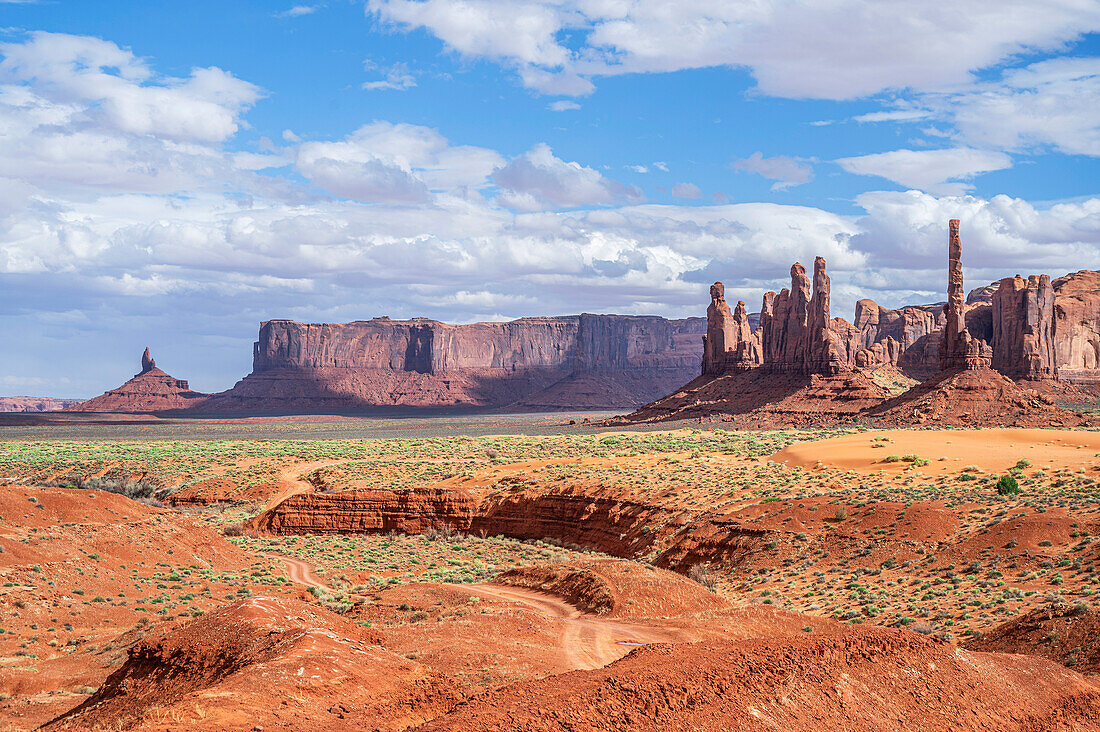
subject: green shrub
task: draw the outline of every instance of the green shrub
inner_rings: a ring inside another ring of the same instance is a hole
[[[1010,475],[1005,475],[1000,478],[997,483],[996,486],[998,494],[1003,495],[1015,495],[1020,493],[1019,483],[1016,478]]]

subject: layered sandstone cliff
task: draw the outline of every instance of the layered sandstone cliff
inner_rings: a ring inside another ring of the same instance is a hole
[[[1064,380],[1093,383],[1100,382],[1100,271],[1083,270],[1054,280],[1052,286],[1055,292],[1055,328],[1054,350],[1060,378]]]
[[[403,321],[381,318],[344,324],[308,324],[282,320],[263,322],[254,350],[254,371],[228,391],[212,396],[202,409],[211,413],[253,412],[336,411],[376,408],[603,408],[643,404],[695,375],[701,357],[701,338],[706,323],[700,318],[672,321],[660,317],[581,314],[577,316],[526,318],[509,322],[454,325],[421,318]]]
[[[1048,275],[1033,276],[1026,279],[1018,276],[1001,280],[992,300],[992,345],[993,351],[992,366],[1006,376],[1032,380],[1057,378],[1057,366],[1054,337],[1054,291]]]

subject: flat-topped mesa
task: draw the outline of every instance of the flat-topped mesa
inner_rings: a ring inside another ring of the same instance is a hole
[[[1055,292],[1048,274],[1037,276],[1033,275],[1025,279],[1018,275],[1000,280],[999,285],[992,297],[993,356],[991,365],[1003,374],[1015,378],[1037,380],[1057,378],[1057,368],[1054,335]]]
[[[703,336],[704,352],[701,373],[714,375],[756,367],[761,361],[759,344],[752,331],[744,302],[740,300],[732,313],[724,296],[724,284],[716,281],[710,288],[711,302],[707,310],[707,333]]]
[[[978,368],[989,365],[992,356],[989,346],[980,340],[973,337],[967,329],[965,320],[966,310],[963,275],[961,261],[961,240],[959,234],[959,220],[953,219],[949,223],[948,272],[948,299],[944,307],[945,322],[941,336],[940,365],[942,370],[961,368]]]
[[[156,368],[156,362],[151,356],[149,348],[146,347],[141,359],[141,370],[138,375],[146,373]]]
[[[833,375],[849,368],[849,364],[836,333],[831,329],[830,306],[830,281],[825,269],[825,260],[819,256],[815,260],[814,277],[812,287],[805,268],[798,262],[791,267],[791,290],[783,289],[778,295],[773,292],[766,293],[763,299],[759,332],[764,365],[769,371],[785,373]]]

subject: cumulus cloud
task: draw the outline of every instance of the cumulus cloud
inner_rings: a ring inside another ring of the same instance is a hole
[[[297,147],[296,168],[315,185],[337,195],[362,201],[405,203],[422,203],[428,201],[432,190],[446,192],[465,187],[476,189],[489,185],[489,174],[505,162],[496,151],[470,146],[452,146],[447,139],[433,129],[416,125],[376,122],[361,127],[342,141],[304,142]]]
[[[878,176],[905,186],[943,195],[957,195],[973,187],[964,182],[980,174],[1012,167],[1012,159],[1004,153],[966,148],[937,150],[915,150],[903,149],[887,152],[840,159],[836,161],[845,171],[859,175]]]
[[[537,210],[554,206],[571,207],[606,204],[621,200],[638,201],[644,197],[637,187],[623,185],[608,179],[595,170],[575,162],[566,162],[554,156],[552,149],[544,143],[540,143],[493,173],[493,181],[504,190],[498,199],[507,206],[520,210]]]
[[[259,88],[215,67],[193,69],[189,79],[156,78],[144,61],[113,43],[96,38],[35,31],[27,42],[0,44],[0,80],[19,89],[33,83],[34,99],[27,102],[49,107],[58,115],[79,111],[82,119],[101,129],[186,142],[221,142],[237,132],[241,114],[261,97]]]
[[[973,73],[1028,51],[1055,49],[1100,27],[1100,6],[1071,0],[1007,0],[992,5],[984,0],[912,3],[905,0],[810,0],[798,3],[769,0],[754,3],[668,2],[661,0],[637,0],[633,2],[592,2],[588,0],[546,0],[504,3],[487,0],[368,0],[368,12],[402,30],[425,29],[462,55],[487,58],[518,68],[524,85],[548,93],[589,94],[593,77],[732,65],[749,69],[765,93],[784,97],[842,99],[863,97],[888,89],[931,90],[971,81]],[[579,49],[564,41],[567,35],[579,44]]]
[[[575,102],[567,100],[559,100],[548,104],[548,110],[557,112],[577,110],[581,108],[579,104]]]
[[[733,169],[756,173],[768,179],[776,181],[772,186],[773,191],[785,190],[791,187],[808,182],[813,179],[813,169],[810,164],[800,159],[781,155],[767,158],[759,151],[754,153],[746,159],[735,161],[732,165]]]

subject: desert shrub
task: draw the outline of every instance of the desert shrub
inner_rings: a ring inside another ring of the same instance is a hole
[[[243,536],[243,528],[242,523],[237,522],[227,524],[222,527],[222,535],[229,537],[238,537]]]
[[[702,585],[712,592],[716,592],[717,584],[717,577],[709,563],[701,563],[691,567],[688,573],[688,577],[694,581]]]
[[[902,459],[899,455],[890,455],[883,458],[882,463],[892,463],[901,461]]]
[[[834,517],[836,521],[842,521],[848,519],[848,514],[845,508],[838,508],[835,513]]]
[[[419,610],[414,612],[409,616],[409,620],[414,623],[418,623],[428,619],[429,615],[427,611]]]
[[[138,480],[101,477],[88,479],[81,476],[73,478],[66,478],[59,480],[45,481],[43,485],[58,487],[94,490],[100,490],[125,496],[132,499],[147,499],[152,497],[158,488],[153,484]]]
[[[1020,493],[1019,483],[1016,478],[1010,475],[1005,475],[1000,478],[997,483],[996,486],[998,494],[1003,495],[1015,495]]]
[[[1026,469],[1031,466],[1031,462],[1026,459],[1021,459],[1016,463],[1015,467],[1020,470]]]

